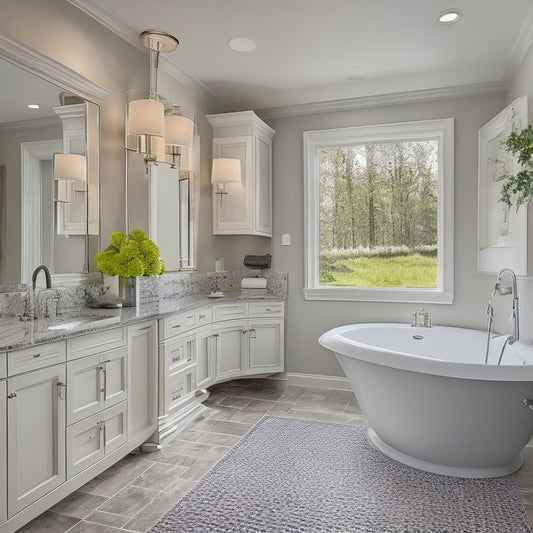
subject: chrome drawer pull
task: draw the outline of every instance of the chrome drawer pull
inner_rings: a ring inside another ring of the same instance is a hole
[[[8,399],[12,399],[17,397],[17,394],[13,392],[14,393],[10,393],[7,397]]]
[[[33,354],[33,358],[37,358],[41,356],[41,354],[39,353],[35,354]]]

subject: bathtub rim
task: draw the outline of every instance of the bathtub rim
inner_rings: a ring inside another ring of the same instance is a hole
[[[411,333],[422,333],[426,328],[411,328],[409,324],[385,322],[381,323],[374,322],[370,323],[358,323],[339,326],[327,331],[320,336],[319,343],[339,356],[363,360],[375,364],[403,370],[462,379],[498,381],[533,381],[533,364],[525,365],[514,365],[504,364],[500,365],[479,363],[466,363],[436,359],[415,355],[367,344],[346,338],[343,334],[348,331],[367,328],[391,327],[405,330]],[[472,328],[462,328],[454,326],[443,326],[437,325],[431,327],[442,329],[483,332]]]

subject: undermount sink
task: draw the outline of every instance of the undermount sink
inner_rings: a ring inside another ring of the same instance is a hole
[[[72,331],[72,330],[89,328],[94,325],[99,327],[110,324],[118,323],[120,319],[119,315],[99,314],[94,314],[94,315],[71,317],[52,321],[47,324],[46,329],[50,331]]]

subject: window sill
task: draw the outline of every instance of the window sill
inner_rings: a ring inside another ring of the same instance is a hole
[[[306,300],[341,301],[393,302],[436,304],[452,304],[454,296],[452,292],[446,292],[433,289],[372,288],[350,287],[324,287],[317,288],[304,288],[304,295]]]

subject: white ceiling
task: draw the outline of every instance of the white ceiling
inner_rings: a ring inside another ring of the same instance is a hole
[[[257,109],[415,91],[503,83],[518,65],[531,42],[533,22],[533,0],[214,0],[69,0],[126,39],[140,47],[139,32],[148,29],[164,30],[174,35],[181,41],[176,51],[164,55],[162,65],[183,81],[204,89],[225,108],[236,110],[248,108]],[[236,36],[246,36],[255,40],[257,47],[253,53],[237,53],[227,46],[228,40]],[[437,16],[450,7],[462,9],[463,17],[456,25],[437,24]]]

